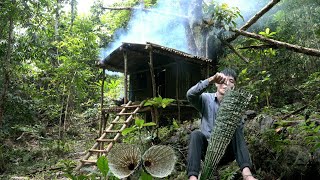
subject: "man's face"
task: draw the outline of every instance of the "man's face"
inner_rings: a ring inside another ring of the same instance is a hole
[[[225,76],[226,79],[223,84],[217,84],[216,82],[217,91],[219,94],[224,95],[227,90],[232,89],[235,87],[235,79],[231,76]]]

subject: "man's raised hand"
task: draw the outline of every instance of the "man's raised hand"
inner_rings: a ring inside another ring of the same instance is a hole
[[[210,84],[216,83],[221,84],[222,84],[226,81],[226,77],[223,73],[219,73],[219,72],[215,74],[215,75],[208,78]]]

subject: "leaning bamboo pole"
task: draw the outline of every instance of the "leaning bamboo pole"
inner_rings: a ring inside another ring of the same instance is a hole
[[[243,111],[247,106],[251,98],[250,94],[242,90],[231,90],[226,93],[220,106],[219,110],[217,114],[217,118],[211,136],[207,150],[204,164],[202,172],[200,176],[200,180],[204,180],[213,179],[213,175],[216,168],[233,136],[234,133],[240,121]]]

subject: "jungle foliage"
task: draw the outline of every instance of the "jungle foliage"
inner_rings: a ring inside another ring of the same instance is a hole
[[[67,176],[72,179],[92,179],[106,176],[108,172],[107,159],[100,159],[98,166],[99,170],[85,175],[74,174],[72,169],[84,150],[89,149],[97,135],[100,104],[100,91],[102,72],[96,64],[100,59],[100,50],[119,37],[118,28],[127,30],[131,11],[107,11],[102,9],[103,4],[102,0],[95,0],[89,14],[80,14],[76,9],[77,0],[1,0],[0,5],[0,154],[0,178],[8,179],[13,176],[26,176],[36,179],[56,179]],[[267,129],[261,128],[261,115],[247,121],[246,137],[255,166],[257,177],[261,179],[270,179],[299,177],[303,179],[313,178],[308,174],[320,173],[318,169],[320,161],[320,132],[319,128],[320,114],[320,58],[277,48],[253,39],[239,37],[231,44],[249,60],[248,64],[227,48],[218,65],[219,69],[226,67],[232,67],[239,73],[238,86],[247,90],[253,95],[250,108],[260,114],[271,116],[276,122],[271,124]],[[269,38],[320,50],[320,0],[283,0],[248,30]],[[159,140],[164,144],[171,144],[178,152],[178,161],[174,173],[169,177],[175,179],[185,179],[185,156],[189,132],[196,126],[190,118],[187,122],[168,121],[173,123],[157,128]],[[206,12],[216,13],[220,16],[208,16],[213,21],[225,21],[224,30],[243,24],[238,9],[229,9],[225,6],[212,6],[215,11],[209,10],[210,6],[205,6]],[[105,79],[105,90],[104,97],[107,106],[113,104],[112,99],[119,98],[123,83],[121,76],[106,74]],[[127,130],[124,142],[132,142],[141,141],[153,143],[148,125],[143,119],[139,119],[132,131]],[[222,179],[240,179],[239,168],[234,163],[219,169]],[[128,0],[115,3],[114,7],[132,7],[138,4],[141,0]],[[149,8],[158,3],[154,0],[144,0],[144,7]],[[160,104],[154,99],[149,105],[166,107],[168,102]],[[131,133],[138,133],[143,139],[139,139]],[[267,3],[267,0],[260,0],[259,3]],[[234,17],[239,17],[240,21],[235,21]],[[294,113],[299,108],[304,109]],[[290,113],[294,114],[284,119]],[[147,180],[149,175],[143,175]]]

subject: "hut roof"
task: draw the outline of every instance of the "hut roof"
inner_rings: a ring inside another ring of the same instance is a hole
[[[124,71],[124,60],[123,52],[126,51],[128,59],[127,60],[128,73],[135,72],[141,70],[148,69],[149,55],[150,49],[153,52],[154,64],[155,67],[164,66],[179,61],[183,61],[187,63],[191,63],[197,65],[202,65],[211,64],[212,60],[204,57],[195,56],[178,50],[151,43],[147,42],[146,44],[124,43],[105,58],[99,64],[100,67],[113,71],[120,72]]]

